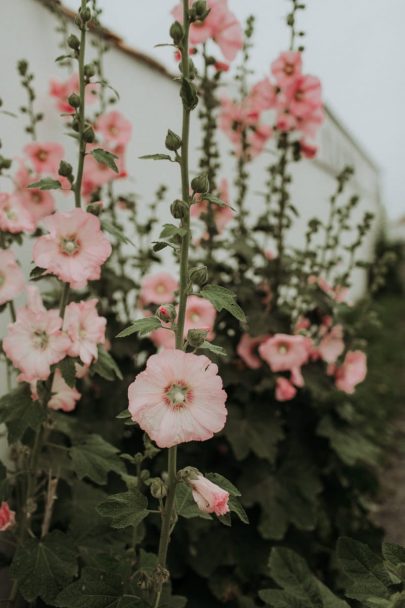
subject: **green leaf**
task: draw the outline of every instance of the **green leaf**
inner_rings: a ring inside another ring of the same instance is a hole
[[[27,188],[32,189],[49,190],[53,190],[60,189],[61,187],[61,183],[57,180],[50,178],[42,178],[42,179],[36,182],[32,183],[27,186]]]
[[[112,381],[117,378],[121,380],[123,379],[122,374],[118,366],[112,357],[100,346],[98,349],[98,357],[96,362],[92,366],[92,372],[97,374],[107,380]]]
[[[156,316],[151,316],[134,321],[130,326],[120,332],[116,337],[119,338],[123,338],[133,334],[137,332],[141,336],[145,336],[151,332],[161,327],[161,322]]]
[[[201,199],[209,202],[223,208],[227,207],[231,208],[230,205],[225,202],[218,197],[210,193],[203,193],[205,194],[201,194]]]
[[[218,356],[223,357],[228,357],[228,354],[226,350],[220,346],[213,344],[210,342],[206,340],[205,339],[201,346],[198,347],[198,349],[203,350],[207,350]]]
[[[343,427],[335,425],[330,416],[325,416],[321,420],[317,430],[317,434],[328,439],[333,449],[345,464],[352,466],[359,462],[363,462],[367,464],[374,465],[378,462],[378,458],[380,454],[380,449],[365,437],[363,433],[347,425]]]
[[[168,160],[172,162],[174,162],[170,155],[164,154],[152,154],[150,155],[146,155],[139,157],[139,159],[152,160]]]
[[[189,519],[195,518],[212,519],[209,514],[201,511],[198,507],[196,503],[193,498],[191,488],[187,484],[183,483],[178,483],[176,487],[175,501],[176,511],[180,516]]]
[[[338,540],[337,549],[337,556],[344,573],[350,582],[346,585],[346,595],[351,598],[360,601],[365,601],[372,596],[388,599],[391,594],[391,580],[382,560],[379,556],[372,552],[370,548],[364,544],[349,538],[343,537]]]
[[[249,519],[245,510],[239,501],[235,496],[231,496],[229,500],[229,508],[231,512],[235,513],[242,522],[246,524],[249,524]]]
[[[128,409],[124,409],[115,417],[118,419],[127,419],[131,418],[131,414]]]
[[[9,491],[9,486],[7,476],[7,470],[4,464],[0,461],[0,501],[2,501],[7,500]]]
[[[76,371],[74,359],[70,357],[67,357],[55,366],[60,369],[63,378],[67,385],[72,388],[75,387],[76,379]]]
[[[36,266],[30,271],[29,279],[32,281],[36,281],[42,278],[47,275],[47,270]]]
[[[137,527],[142,520],[148,515],[148,502],[145,496],[136,488],[132,488],[130,491],[110,496],[97,507],[97,512],[104,517],[108,517],[112,520],[111,525],[115,528],[125,528],[129,526]]]
[[[405,565],[405,548],[397,544],[393,543],[383,543],[382,547],[382,551],[384,559],[388,562],[395,566]]]
[[[170,240],[176,237],[180,237],[180,238],[184,237],[187,233],[187,230],[183,228],[178,227],[172,224],[164,224],[163,228],[159,236],[160,239],[166,240]]]
[[[207,285],[201,290],[199,295],[209,300],[213,304],[217,311],[226,310],[241,322],[246,321],[246,317],[243,311],[236,302],[236,295],[231,291],[223,287],[216,285]]]
[[[39,597],[46,602],[51,602],[55,597],[73,578],[77,573],[77,553],[68,536],[57,530],[47,535],[44,540],[30,539],[18,547],[11,568],[11,574],[19,583],[19,591],[26,600],[32,602]]]
[[[13,443],[21,439],[28,428],[37,430],[46,417],[46,409],[37,401],[33,401],[27,384],[23,383],[20,387],[5,395],[0,400],[0,421],[7,425],[9,442]]]
[[[113,471],[120,475],[126,473],[125,465],[121,460],[118,455],[119,450],[112,445],[108,443],[98,435],[93,434],[86,437],[81,442],[74,445],[70,448],[69,453],[75,472],[79,479],[88,478],[98,484],[102,485],[107,482],[107,477],[109,472]]]
[[[126,593],[121,578],[113,574],[100,571],[92,568],[84,567],[80,580],[71,584],[60,593],[56,598],[55,605],[60,608],[130,608],[138,606],[141,608],[147,608],[137,593],[130,590]]]
[[[100,148],[97,148],[93,150],[92,149],[91,154],[95,159],[99,163],[104,165],[113,170],[114,172],[119,173],[119,170],[115,162],[118,156]]]
[[[134,242],[125,235],[123,231],[118,228],[110,222],[102,218],[101,222],[101,226],[103,230],[116,237],[118,241],[122,242],[126,244],[129,244],[135,247]]]
[[[208,473],[204,476],[209,480],[228,492],[232,496],[237,497],[242,496],[240,492],[230,481],[221,475],[217,473]]]

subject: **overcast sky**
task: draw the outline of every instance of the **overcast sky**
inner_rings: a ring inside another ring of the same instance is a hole
[[[307,34],[306,41],[305,70],[319,76],[323,82],[325,99],[344,124],[381,168],[383,181],[383,195],[390,216],[394,218],[405,213],[405,0],[306,0],[307,10],[301,13],[300,23]],[[153,48],[155,44],[168,41],[169,12],[176,0],[98,0],[104,11],[103,22],[123,37],[131,45],[150,54],[173,69],[172,54],[168,48]],[[252,56],[254,69],[259,77],[267,73],[271,61],[279,51],[288,47],[288,32],[283,20],[290,4],[289,0],[228,0],[232,10],[242,19],[252,13],[257,16],[256,46]],[[77,8],[79,0],[64,0],[72,8]]]

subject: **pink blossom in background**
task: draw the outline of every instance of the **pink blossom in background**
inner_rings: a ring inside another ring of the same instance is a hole
[[[49,234],[39,237],[34,245],[33,256],[35,264],[53,274],[63,281],[75,285],[83,285],[90,280],[97,280],[100,276],[100,269],[111,253],[111,244],[101,230],[100,220],[91,214],[77,208],[67,213],[58,212],[44,219],[43,223]]]
[[[13,252],[9,250],[0,250],[0,305],[2,305],[9,301],[11,301],[24,291],[25,285],[24,275],[17,261]]]
[[[7,502],[3,501],[0,506],[0,532],[4,532],[14,526],[15,522],[15,512],[11,510]]]
[[[287,379],[283,377],[278,377],[276,380],[276,384],[275,397],[277,401],[288,401],[293,399],[297,395],[297,390],[293,384]]]
[[[320,80],[317,77],[309,75],[298,75],[286,89],[286,93],[289,111],[297,118],[302,118],[322,108],[322,92]]]
[[[118,111],[111,111],[98,117],[95,126],[96,132],[102,135],[104,139],[109,145],[114,146],[118,145],[122,146],[126,146],[130,140],[131,137],[132,127],[131,123]]]
[[[365,380],[367,373],[367,358],[364,352],[358,350],[356,351],[348,351],[342,364],[343,365],[338,366],[335,373],[335,382],[337,389],[349,394],[353,394],[357,385]]]
[[[38,380],[46,380],[50,374],[50,366],[60,361],[65,357],[70,346],[70,339],[61,331],[62,321],[57,310],[46,310],[43,305],[37,288],[32,286],[28,288],[29,300],[27,306],[18,309],[16,322],[9,324],[6,335],[3,341],[3,350],[16,368],[21,372],[17,380],[28,382],[34,382]]]
[[[145,371],[140,373],[128,388],[129,408],[132,418],[161,448],[170,447],[185,442],[207,440],[224,427],[227,414],[225,405],[226,396],[221,379],[218,374],[218,367],[205,356],[188,353],[178,350],[165,350],[149,357]]]
[[[240,23],[236,17],[229,9],[228,0],[208,0],[208,5],[210,12],[204,22],[197,22],[192,24],[190,30],[190,40],[191,44],[196,45],[203,43],[210,39],[217,43],[227,61],[233,61],[239,51],[243,46],[243,31]],[[182,23],[183,19],[183,15],[182,4],[181,3],[172,10],[172,14],[176,20]]]
[[[299,335],[278,334],[268,339],[259,346],[259,353],[269,366],[273,372],[290,371],[299,368],[308,361],[309,356],[307,339]]]
[[[250,132],[248,135],[249,152],[252,159],[262,153],[266,144],[273,134],[273,130],[269,125],[261,124],[257,124]]]
[[[189,483],[192,489],[192,495],[199,509],[203,512],[210,513],[214,513],[218,516],[222,516],[229,512],[229,493],[216,484],[203,476],[200,473],[196,479],[190,479]]]
[[[234,145],[236,154],[239,156],[244,153],[242,137],[244,131],[246,135],[247,151],[249,158],[253,158],[263,151],[265,145],[271,137],[273,132],[271,127],[260,122],[260,112],[255,108],[251,107],[247,100],[246,104],[238,104],[225,97],[221,99],[221,109],[218,118],[218,123],[219,127],[227,136]]]
[[[44,174],[57,175],[58,173],[59,165],[64,156],[64,149],[60,144],[52,142],[40,143],[35,142],[27,144],[24,148],[24,152],[25,154],[32,164],[34,170],[40,174]]]
[[[284,88],[294,81],[301,72],[302,68],[302,54],[298,51],[287,51],[281,53],[277,59],[271,64],[271,71],[276,80],[278,85],[282,88]]]
[[[276,108],[278,104],[278,98],[277,87],[266,77],[254,85],[251,90],[248,97],[247,104],[251,109],[259,113],[263,111]]]
[[[318,152],[318,146],[304,139],[300,139],[300,150],[303,157],[308,159],[312,159],[316,157]]]
[[[68,385],[63,378],[60,369],[56,369],[52,385],[52,396],[48,403],[48,407],[53,410],[60,410],[66,412],[70,412],[74,410],[78,401],[80,400],[81,396],[77,389]]]
[[[268,339],[268,336],[252,337],[248,334],[244,333],[237,347],[237,353],[239,356],[247,366],[252,369],[258,369],[262,366],[263,362],[258,355],[258,346]]]
[[[335,363],[339,356],[343,353],[345,346],[343,338],[343,327],[340,325],[335,325],[329,329],[325,326],[321,327],[323,335],[318,347],[318,351],[322,359],[329,364]]]
[[[276,130],[283,132],[290,132],[294,131],[297,127],[297,122],[296,118],[287,112],[283,112],[278,115],[276,122]]]
[[[30,213],[22,203],[17,196],[6,193],[0,193],[0,231],[16,234],[23,232],[32,232],[35,228],[35,223]]]
[[[97,161],[90,153],[94,149],[98,148],[99,144],[92,144],[87,146],[87,153],[84,165],[84,172],[82,188],[82,192],[84,196],[89,197],[94,191],[115,180],[127,177],[127,172],[125,166],[125,149],[123,145],[111,146],[104,145],[103,149],[117,156],[115,160],[118,170],[118,174],[106,165]]]
[[[79,74],[74,74],[64,81],[59,81],[51,78],[49,92],[50,96],[56,99],[56,105],[58,110],[62,113],[72,114],[76,111],[68,102],[69,96],[73,93],[79,94]],[[86,91],[85,96],[86,104],[94,103],[97,99],[96,93],[98,89],[98,84],[91,84],[86,86]]]
[[[155,304],[159,305],[173,302],[175,298],[175,293],[179,286],[178,281],[173,276],[166,272],[163,271],[144,277],[141,284],[140,298],[143,305]]]
[[[23,163],[20,163],[20,167],[14,178],[16,186],[16,191],[15,195],[21,203],[27,210],[35,223],[44,217],[51,214],[55,209],[55,202],[51,192],[35,188],[28,188],[27,186],[39,180],[39,177],[34,177]],[[59,175],[57,179],[61,179]]]
[[[98,352],[97,345],[105,343],[105,337],[106,319],[98,315],[97,308],[98,299],[89,299],[91,300],[70,303],[66,308],[63,328],[71,340],[71,344],[68,351],[68,355],[72,357],[79,357],[83,364],[89,366],[93,360],[97,360]]]
[[[230,221],[234,218],[234,213],[230,206],[220,206],[212,203],[211,208],[217,232],[221,234]],[[208,209],[208,202],[200,197],[202,195],[196,195],[199,197],[197,202],[191,206],[190,213],[192,217],[199,217],[202,215],[207,213]],[[226,203],[229,203],[229,186],[227,178],[223,178],[220,183],[219,188],[219,198]]]

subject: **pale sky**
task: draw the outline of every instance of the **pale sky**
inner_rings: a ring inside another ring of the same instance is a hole
[[[319,76],[323,83],[325,100],[353,135],[382,169],[383,199],[392,219],[405,214],[405,58],[405,0],[306,0],[307,9],[301,13],[300,23],[306,33],[305,71]],[[98,0],[104,11],[103,22],[119,34],[131,45],[149,54],[174,70],[171,48],[153,48],[156,43],[168,42],[169,12],[176,0]],[[252,65],[258,77],[267,74],[271,60],[288,45],[288,31],[282,20],[290,5],[289,0],[229,0],[230,6],[241,20],[253,13],[257,17],[256,44],[252,57]],[[74,9],[78,6],[79,0],[65,0],[65,4]]]

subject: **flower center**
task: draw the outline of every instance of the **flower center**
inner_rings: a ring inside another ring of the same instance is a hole
[[[48,345],[49,341],[49,337],[47,333],[45,331],[41,330],[36,330],[32,335],[32,343],[35,349],[39,350],[44,351]]]
[[[41,161],[42,162],[46,161],[48,157],[48,153],[46,150],[42,149],[38,151],[37,155],[37,159]]]
[[[164,397],[165,403],[173,409],[178,410],[182,409],[188,405],[189,405],[192,399],[192,393],[191,389],[187,386],[185,382],[181,381],[177,381],[167,386],[164,392]]]
[[[110,134],[113,136],[115,136],[119,134],[119,130],[118,129],[115,125],[111,125],[109,129]]]
[[[40,190],[39,190],[32,192],[31,197],[34,203],[41,203],[42,201],[42,194]]]
[[[285,65],[284,70],[285,74],[289,76],[293,74],[294,72],[294,66],[292,63],[288,62]]]
[[[17,219],[17,216],[13,210],[8,206],[7,205],[4,209],[5,214],[8,220],[12,220],[12,221]]]
[[[295,100],[298,101],[302,101],[304,98],[304,92],[300,90],[298,90],[295,94]]]
[[[0,288],[4,285],[6,281],[6,277],[4,273],[0,272]]]
[[[156,288],[156,290],[158,294],[162,294],[165,293],[166,290],[164,285],[162,284],[158,284]]]
[[[74,235],[70,236],[64,237],[60,240],[60,251],[65,255],[72,256],[78,253],[80,249],[80,242],[76,239]]]
[[[200,315],[196,312],[192,312],[190,318],[191,322],[196,323],[198,323],[200,320]]]
[[[278,348],[278,350],[279,354],[284,355],[288,353],[288,348],[285,344],[281,344]]]

